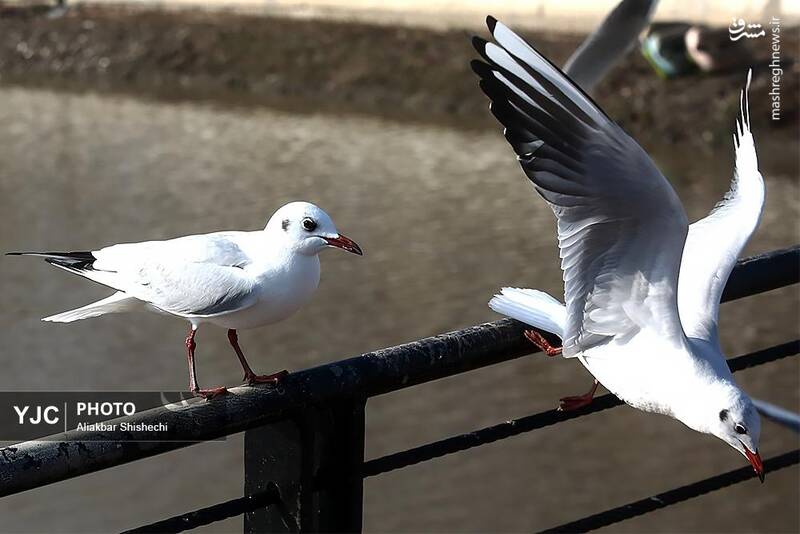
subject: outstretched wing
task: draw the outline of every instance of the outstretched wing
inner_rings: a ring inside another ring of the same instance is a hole
[[[593,33],[586,38],[564,65],[564,71],[580,88],[589,93],[594,86],[638,41],[639,34],[649,25],[657,0],[621,0]]]
[[[115,245],[91,252],[67,253],[37,253],[53,265],[123,292],[172,314],[183,316],[213,316],[242,309],[252,304],[257,299],[253,291],[256,282],[242,269],[250,260],[234,241],[235,233],[218,233],[205,235],[189,236],[166,241],[156,241]]]
[[[717,327],[720,300],[729,276],[739,255],[758,224],[764,203],[765,192],[763,178],[759,171],[753,135],[750,130],[748,94],[751,78],[749,71],[746,86],[740,97],[740,112],[734,137],[735,157],[735,169],[730,189],[708,216],[690,225],[681,264],[678,291],[678,302],[681,321],[687,337],[704,340],[719,346]]]
[[[491,111],[505,127],[505,135],[538,193],[547,200],[556,215],[568,318],[564,338],[564,356],[571,356],[616,337],[627,337],[644,328],[653,329],[666,339],[683,340],[677,307],[677,278],[688,222],[677,195],[640,146],[608,118],[573,82],[508,28],[489,17],[488,25],[497,45],[476,38],[474,44],[487,63],[475,61],[472,67],[482,79],[480,86],[492,101]]]

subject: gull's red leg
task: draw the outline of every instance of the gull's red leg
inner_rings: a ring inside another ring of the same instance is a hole
[[[571,411],[590,404],[597,389],[599,382],[595,379],[593,385],[589,392],[582,395],[563,397],[559,402],[558,411]],[[550,357],[558,355],[562,353],[562,347],[554,347],[538,332],[534,330],[527,330],[523,333],[527,339]]]
[[[541,350],[547,355],[552,357],[562,353],[562,347],[554,347],[538,332],[534,330],[527,330],[523,333],[527,339]]]
[[[258,375],[253,372],[248,363],[238,343],[238,335],[236,329],[228,329],[228,337],[229,341],[236,353],[244,372],[244,380],[248,385],[252,385],[262,383],[266,383],[277,384],[283,378],[288,375],[288,371],[284,370],[279,372],[267,375]]]
[[[570,411],[589,405],[592,401],[598,387],[599,382],[595,379],[590,391],[582,395],[563,397],[565,398],[560,399],[558,411]]]
[[[196,376],[195,361],[194,356],[196,345],[194,340],[196,329],[193,325],[185,341],[185,345],[187,349],[187,354],[189,370],[189,387],[191,392],[196,395],[208,399],[224,394],[228,391],[224,386],[208,389],[200,389],[197,383]]]

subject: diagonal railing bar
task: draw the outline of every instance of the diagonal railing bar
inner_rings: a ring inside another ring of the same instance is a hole
[[[489,443],[586,415],[624,404],[611,393],[596,398],[591,405],[569,412],[551,410],[478,430],[365,462],[361,476],[369,477]],[[254,496],[240,498],[130,530],[123,534],[154,532],[180,532],[246,513],[277,502],[277,494],[269,495],[265,492]],[[746,369],[800,353],[800,339],[730,359],[727,364],[735,371]],[[742,480],[753,477],[752,470],[744,467]]]
[[[619,399],[609,393],[595,399],[591,405],[569,412],[551,410],[496,425],[365,462],[362,471],[362,477],[368,477],[405,467],[453,453],[458,452],[554,424],[601,411],[623,404]],[[122,534],[127,534],[155,532],[180,532],[246,513],[276,502],[279,497],[276,493],[265,493],[239,498],[137,528]],[[800,339],[734,358],[728,362],[732,370],[737,371],[773,361],[800,353]],[[745,468],[743,480],[753,476],[749,468]]]
[[[278,491],[271,485],[266,491],[234,499],[173,517],[123,532],[122,534],[173,533],[182,532],[211,524],[228,518],[235,517],[254,510],[279,503],[280,499]]]
[[[565,412],[554,409],[509,421],[461,435],[451,437],[407,450],[366,461],[362,473],[364,477],[373,476],[476,447],[580,417],[625,404],[613,394],[605,394],[594,399],[590,405],[574,410]],[[733,372],[770,362],[800,353],[800,340],[795,340],[731,359],[727,362]]]
[[[725,302],[768,291],[800,282],[800,245],[790,247],[773,251],[743,259],[738,261],[724,290],[720,301]],[[768,264],[769,277],[763,277]]]
[[[573,419],[606,410],[624,404],[621,400],[611,394],[604,394],[594,399],[591,404],[575,410],[563,412],[555,409],[512,420],[464,434],[454,436],[364,462],[363,477],[370,477],[473,448]]]
[[[127,433],[119,430],[101,432],[72,431],[18,444],[0,449],[0,497],[104,469],[283,420],[304,409],[345,400],[354,396],[371,397],[527,355],[537,350],[523,337],[524,325],[508,318],[498,321],[451,332],[293,373],[286,377],[277,388],[263,386],[230,388],[229,394],[207,401],[197,398],[186,401],[180,406],[162,406],[110,421],[120,430],[124,422],[132,425],[164,423],[170,432],[139,432],[140,442],[130,442]]]
[[[543,534],[586,532],[614,524],[727,487],[753,478],[752,468],[748,466],[721,474],[693,483],[647,498],[542,531]],[[765,473],[770,473],[800,463],[800,448],[771,458],[763,462]]]
[[[139,433],[141,442],[130,442],[125,431],[95,432],[73,431],[0,449],[0,497],[104,469],[283,420],[299,410],[357,397],[368,398],[528,355],[537,350],[521,335],[526,326],[516,321],[505,319],[423,339],[290,374],[278,388],[258,387],[231,388],[230,394],[208,402],[193,398],[180,407],[160,407],[115,420],[114,423],[149,424],[157,422],[166,424],[171,432]],[[734,269],[726,286],[725,299],[732,299],[762,292],[799,282],[800,245],[740,261]]]
[[[605,410],[624,403],[609,393],[595,399],[592,404],[577,410],[566,412],[551,410],[496,425],[365,462],[362,471],[363,478],[373,476],[479,446],[558,423]],[[276,502],[277,494],[270,495],[266,493],[236,499],[127,531],[123,534],[154,532],[181,532],[255,510]],[[730,368],[736,371],[771,362],[800,353],[800,340],[796,340],[734,358],[728,361]],[[749,468],[744,468],[745,479],[754,476]]]

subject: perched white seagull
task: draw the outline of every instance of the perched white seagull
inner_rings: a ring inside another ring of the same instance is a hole
[[[292,202],[278,209],[262,231],[229,231],[182,237],[165,241],[119,244],[89,252],[14,252],[8,254],[41,256],[50,264],[117,290],[113,295],[80,308],[44,318],[43,321],[70,322],[112,313],[148,310],[184,318],[192,324],[186,341],[191,392],[209,398],[227,392],[225,387],[200,389],[196,379],[194,355],[196,345],[194,338],[199,325],[208,322],[228,329],[228,338],[243,368],[246,383],[275,383],[288,372],[284,371],[269,375],[256,375],[249,366],[238,343],[237,330],[262,326],[283,320],[301,308],[311,298],[318,286],[320,275],[319,252],[328,247],[336,247],[359,255],[363,253],[356,243],[338,232],[332,220],[320,207],[306,202]]]
[[[590,393],[562,399],[562,409],[572,409],[590,403],[599,382],[632,407],[673,417],[695,430],[717,436],[744,455],[763,482],[763,466],[758,450],[761,422],[752,400],[736,385],[719,345],[717,324],[720,296],[738,255],[758,223],[764,200],[764,182],[758,170],[745,89],[741,97],[741,111],[735,136],[736,166],[731,189],[708,217],[690,226],[678,196],[641,147],[601,111],[597,105],[556,67],[505,26],[490,17],[486,21],[497,44],[474,38],[474,45],[486,62],[474,61],[472,67],[481,78],[480,86],[491,100],[491,112],[505,127],[505,136],[516,153],[523,170],[556,215],[566,306],[550,296],[535,290],[506,288],[489,303],[494,310],[563,338],[562,348],[553,348],[537,331],[526,332],[526,336],[548,353],[578,358],[596,379]]]

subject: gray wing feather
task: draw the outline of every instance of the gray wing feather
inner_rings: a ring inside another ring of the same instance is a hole
[[[596,83],[638,42],[638,37],[650,22],[657,0],[622,0],[609,14],[595,31],[586,38],[564,65],[564,72],[583,90],[590,92]]]
[[[167,312],[183,316],[211,316],[243,309],[253,303],[257,298],[254,292],[256,282],[243,268],[251,261],[234,240],[238,233],[226,232],[206,235],[189,236],[166,241],[156,241],[115,245],[92,253],[97,258],[92,270],[79,273],[86,277],[124,292]]]
[[[238,310],[250,305],[256,299],[253,292],[254,282],[240,269],[235,267],[205,263],[192,263],[146,262],[140,265],[134,277],[125,285],[129,288],[126,292],[146,301],[163,310],[177,315],[188,316],[211,316]]]
[[[502,24],[489,18],[489,26],[498,45],[475,39],[476,47],[487,62],[473,62],[473,68],[481,77],[481,88],[492,99],[491,111],[505,127],[505,136],[517,154],[522,167],[540,195],[548,201],[557,218],[567,312],[564,346],[564,356],[574,356],[613,337],[630,336],[646,325],[658,329],[665,337],[682,337],[676,302],[677,275],[688,223],[678,196],[639,145],[612,122],[585,94],[548,61]]]

